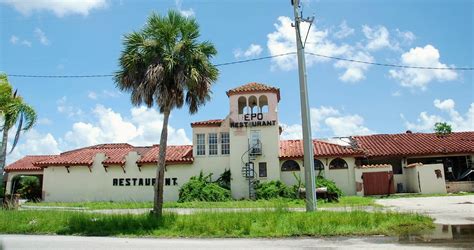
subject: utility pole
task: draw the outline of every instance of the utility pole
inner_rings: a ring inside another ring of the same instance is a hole
[[[316,210],[316,195],[315,188],[316,184],[315,179],[314,162],[313,145],[311,131],[311,125],[308,99],[306,67],[303,41],[301,40],[300,23],[303,22],[313,22],[314,18],[309,18],[305,19],[301,17],[299,12],[300,6],[299,0],[291,0],[294,9],[296,37],[297,51],[299,75],[301,108],[302,124],[303,135],[304,153],[305,186],[306,200],[306,211],[308,212]]]

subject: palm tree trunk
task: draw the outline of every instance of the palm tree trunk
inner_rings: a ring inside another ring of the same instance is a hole
[[[168,133],[168,122],[170,114],[170,110],[164,110],[164,117],[163,124],[160,141],[159,149],[158,164],[156,176],[156,180],[154,188],[155,193],[154,196],[154,205],[152,213],[158,217],[162,216],[163,201],[164,185],[164,173],[166,161],[165,162],[166,156],[167,141]]]
[[[0,149],[0,175],[2,175],[6,162],[7,145],[8,135],[8,130],[5,125],[3,128],[3,130],[2,139]],[[2,181],[1,179],[0,181]]]

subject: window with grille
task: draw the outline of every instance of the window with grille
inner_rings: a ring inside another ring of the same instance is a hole
[[[222,155],[226,155],[230,154],[230,140],[229,133],[225,132],[223,133],[221,133],[221,153]]]
[[[208,138],[209,151],[209,155],[217,155],[218,153],[218,146],[217,133],[209,133]]]
[[[205,155],[205,134],[196,134],[197,138],[196,143],[196,155]]]
[[[329,165],[329,169],[347,169],[348,167],[348,165],[346,161],[340,158],[336,158],[332,160]]]

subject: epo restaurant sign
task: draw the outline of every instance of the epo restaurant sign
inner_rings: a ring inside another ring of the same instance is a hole
[[[276,125],[276,120],[265,121],[264,118],[263,113],[250,113],[252,114],[247,114],[243,115],[244,121],[240,122],[230,122],[230,128],[248,127],[267,126],[271,126]]]

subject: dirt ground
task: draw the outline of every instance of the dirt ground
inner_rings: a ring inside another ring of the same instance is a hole
[[[436,223],[440,224],[457,225],[463,225],[474,224],[474,195],[466,195],[464,196],[452,196],[432,197],[410,198],[405,198],[383,199],[376,200],[376,203],[384,206],[388,206],[392,210],[403,212],[413,212],[425,214],[434,218]]]

